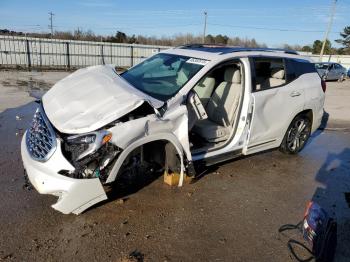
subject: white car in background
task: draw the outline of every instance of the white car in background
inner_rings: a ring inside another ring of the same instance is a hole
[[[311,133],[319,127],[322,118],[325,93],[325,84],[320,78],[313,64],[293,51],[270,49],[257,49],[200,45],[188,45],[167,50],[159,53],[119,75],[112,66],[95,66],[79,70],[57,83],[44,95],[30,127],[23,137],[21,148],[23,162],[30,181],[39,193],[56,195],[59,199],[52,207],[64,213],[80,213],[89,207],[107,198],[104,187],[127,173],[156,166],[168,173],[175,172],[180,173],[179,187],[183,184],[184,174],[195,176],[196,166],[210,165],[240,156],[275,148],[289,154],[296,154],[304,147]]]

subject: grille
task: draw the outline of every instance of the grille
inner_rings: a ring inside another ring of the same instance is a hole
[[[56,148],[56,140],[55,133],[44,113],[42,107],[39,107],[35,113],[33,119],[32,123],[26,134],[26,140],[27,148],[32,158],[39,161],[47,161],[51,156],[54,152]]]

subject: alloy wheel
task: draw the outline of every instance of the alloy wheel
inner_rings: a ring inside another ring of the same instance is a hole
[[[305,118],[301,118],[296,120],[288,131],[286,143],[289,151],[292,152],[297,152],[301,150],[305,144],[308,139],[309,138],[311,129],[309,120]]]

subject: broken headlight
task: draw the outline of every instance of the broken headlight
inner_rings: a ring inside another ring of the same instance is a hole
[[[91,134],[89,135],[75,136],[69,137],[67,138],[67,142],[71,144],[89,144],[94,143],[96,139],[96,135],[95,134]]]
[[[75,170],[71,172],[62,169],[59,174],[75,178],[99,178],[103,183],[107,179],[111,165],[120,151],[119,148],[112,143],[107,143],[112,139],[112,134],[106,130],[99,130],[101,131],[90,132],[88,133],[70,136],[64,138],[64,146],[62,149],[63,154],[75,168]]]
[[[66,142],[71,145],[81,145],[84,151],[80,153],[75,160],[76,161],[81,159],[90,154],[94,153],[102,146],[111,140],[112,136],[111,132],[104,130],[92,132],[89,133],[76,135],[67,137]]]

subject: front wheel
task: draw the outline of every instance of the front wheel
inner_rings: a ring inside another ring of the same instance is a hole
[[[345,76],[343,73],[338,80],[339,82],[343,82],[345,80]]]
[[[283,153],[292,154],[296,154],[302,150],[310,136],[311,132],[311,122],[309,118],[305,115],[299,115],[293,120],[289,127],[281,144],[280,149]]]

